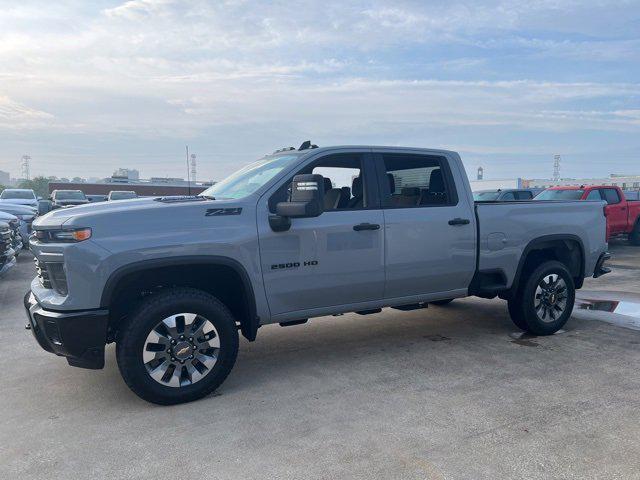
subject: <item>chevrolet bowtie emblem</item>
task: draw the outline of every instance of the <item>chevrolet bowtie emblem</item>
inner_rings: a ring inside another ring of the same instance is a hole
[[[180,356],[186,354],[189,350],[190,352],[190,347],[188,346],[186,346],[181,349],[177,351],[176,350],[176,355]]]

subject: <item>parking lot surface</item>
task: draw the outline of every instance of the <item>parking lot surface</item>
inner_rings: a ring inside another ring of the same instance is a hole
[[[304,325],[284,328],[270,326],[260,329],[256,343],[242,340],[237,365],[217,393],[198,402],[174,407],[160,407],[146,403],[130,392],[118,374],[113,345],[108,347],[106,369],[98,371],[70,368],[65,360],[42,351],[24,327],[26,319],[21,300],[35,271],[29,254],[22,254],[16,267],[0,280],[0,364],[2,368],[0,396],[0,478],[30,479],[145,478],[295,479],[355,478],[460,479],[527,478],[640,478],[640,330],[611,320],[618,315],[577,309],[562,333],[548,337],[522,337],[509,319],[504,301],[468,298],[447,306],[409,312],[386,309],[379,315],[360,316],[355,314],[315,319]],[[614,272],[600,279],[589,279],[580,295],[624,300],[629,305],[640,305],[640,249],[621,242],[612,245]]]

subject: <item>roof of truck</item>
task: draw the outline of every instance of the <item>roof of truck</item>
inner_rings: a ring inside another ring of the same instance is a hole
[[[443,155],[450,154],[457,154],[457,152],[450,150],[430,148],[420,147],[405,147],[389,145],[332,145],[330,146],[308,148],[301,150],[290,147],[277,150],[265,156],[288,154],[306,154],[312,152],[317,152],[346,149],[356,149],[367,150],[372,149],[379,150],[383,150],[387,149],[392,150],[421,151],[430,153]]]

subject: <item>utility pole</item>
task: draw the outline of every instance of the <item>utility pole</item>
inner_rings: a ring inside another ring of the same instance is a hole
[[[190,178],[192,182],[196,183],[196,154],[192,153],[190,156],[191,164],[191,174]]]
[[[30,163],[31,157],[28,155],[23,155],[21,158],[21,173],[22,177],[26,180],[30,180]]]
[[[554,182],[559,182],[560,180],[560,174],[561,156],[559,155],[554,155],[554,167],[553,178]]]
[[[186,160],[187,172],[188,192],[189,197],[191,194],[191,183],[190,178],[189,159],[189,149],[187,144],[186,149]]]

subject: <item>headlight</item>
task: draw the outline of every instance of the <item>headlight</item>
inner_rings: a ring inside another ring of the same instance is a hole
[[[81,228],[79,229],[49,230],[38,230],[34,233],[37,239],[45,243],[49,242],[54,243],[60,242],[65,243],[74,243],[83,241],[91,238],[92,232],[90,228]]]

